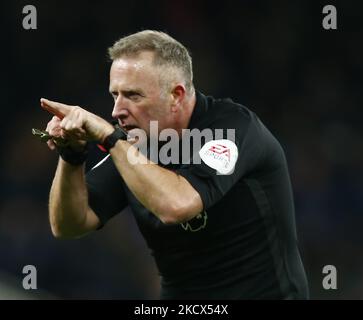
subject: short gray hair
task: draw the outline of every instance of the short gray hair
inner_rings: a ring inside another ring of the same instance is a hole
[[[167,34],[163,32],[151,30],[144,30],[124,37],[115,42],[113,46],[108,49],[108,53],[111,60],[113,61],[124,56],[133,56],[145,51],[149,51],[154,52],[154,59],[153,63],[158,66],[175,67],[181,71],[184,78],[187,91],[190,93],[194,90],[193,83],[192,58],[187,49],[179,42]]]

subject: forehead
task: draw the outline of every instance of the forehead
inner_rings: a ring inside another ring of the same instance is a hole
[[[149,52],[142,52],[136,56],[128,57],[122,57],[117,59],[113,61],[110,71],[110,88],[114,88],[123,89],[123,87],[141,87],[149,85],[154,85],[158,86],[158,72],[157,67],[153,65],[153,53]]]

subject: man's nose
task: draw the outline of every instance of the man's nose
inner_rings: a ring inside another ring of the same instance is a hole
[[[117,99],[115,102],[114,107],[112,113],[112,117],[116,119],[124,119],[128,117],[129,113],[129,112],[126,105],[120,101],[123,99],[118,98]]]

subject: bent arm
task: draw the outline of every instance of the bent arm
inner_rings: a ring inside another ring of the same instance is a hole
[[[191,219],[203,211],[203,204],[199,194],[189,183],[185,178],[170,170],[163,168],[152,162],[141,154],[129,142],[119,140],[110,151],[111,156],[117,169],[120,173],[129,188],[138,200],[164,223],[181,223]],[[132,148],[129,153],[129,157],[133,157],[132,154],[138,157],[141,163],[135,163],[136,157],[130,162],[128,158],[128,148]]]
[[[128,142],[119,140],[110,151],[111,156],[117,169],[130,190],[143,205],[165,223],[180,223],[191,219],[200,213],[203,209],[203,204],[199,194],[189,183],[185,178],[172,171],[163,168],[145,158],[146,164],[131,164],[127,158],[127,152],[129,148],[137,149]],[[94,212],[88,206],[87,192],[83,168],[73,168],[60,160],[51,191],[50,204],[50,215],[53,234],[71,236],[82,234],[95,229],[100,223]],[[42,107],[63,119],[58,126],[63,130],[74,130],[80,134],[80,139],[91,141],[102,141],[115,130],[112,125],[103,119],[77,106],[70,106],[45,99],[41,99]],[[140,153],[138,157],[144,157]]]
[[[98,228],[100,222],[97,216],[88,204],[88,195],[85,181],[84,166],[74,166],[67,163],[60,158],[52,185],[49,198],[49,216],[52,232],[55,237],[73,238],[82,236]]]

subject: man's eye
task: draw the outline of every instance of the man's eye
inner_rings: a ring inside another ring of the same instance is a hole
[[[133,93],[129,95],[128,98],[133,101],[137,101],[141,99],[141,95],[137,93]]]

